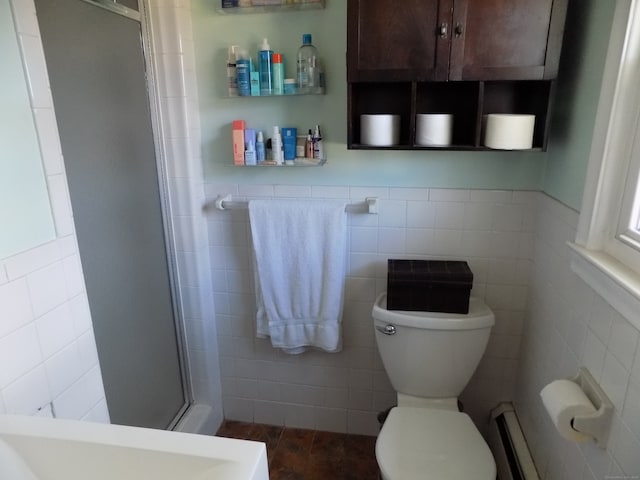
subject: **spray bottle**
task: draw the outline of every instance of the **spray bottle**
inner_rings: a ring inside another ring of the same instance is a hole
[[[324,158],[324,151],[322,138],[319,126],[316,125],[313,136],[313,158],[320,160]]]
[[[227,85],[229,97],[237,97],[238,95],[237,73],[236,56],[239,51],[240,47],[236,45],[231,45],[228,49],[228,54],[226,64]]]

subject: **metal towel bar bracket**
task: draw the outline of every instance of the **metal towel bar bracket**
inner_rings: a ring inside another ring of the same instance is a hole
[[[355,213],[378,214],[378,199],[375,197],[367,197],[364,202],[346,205],[345,211],[348,213]],[[248,209],[248,201],[233,201],[231,193],[223,196],[219,194],[215,202],[215,208],[219,210]]]

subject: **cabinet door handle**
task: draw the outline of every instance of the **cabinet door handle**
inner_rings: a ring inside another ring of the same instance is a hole
[[[457,38],[463,35],[464,31],[463,25],[459,22],[457,22],[454,29],[455,37]]]
[[[438,34],[440,38],[445,38],[447,37],[448,29],[448,25],[447,23],[443,23],[439,25],[438,30]]]

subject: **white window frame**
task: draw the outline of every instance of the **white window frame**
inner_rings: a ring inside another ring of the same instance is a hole
[[[633,200],[637,190],[636,182],[640,171],[640,127],[638,123],[640,112],[640,0],[617,0],[595,125],[581,211],[575,243],[570,244],[572,251],[572,268],[582,279],[599,293],[635,327],[640,329],[640,250],[637,236],[627,234],[627,219],[633,209]]]

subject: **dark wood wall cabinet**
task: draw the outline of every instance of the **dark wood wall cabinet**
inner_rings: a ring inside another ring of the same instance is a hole
[[[568,0],[402,0],[347,0],[348,148],[426,149],[416,144],[416,115],[423,113],[449,113],[454,115],[451,145],[439,148],[469,150],[483,149],[483,118],[490,113],[534,114],[536,119],[532,149],[545,149],[554,81],[557,73]],[[388,147],[370,146],[360,143],[360,118],[361,114],[394,114],[400,116],[400,143]]]

